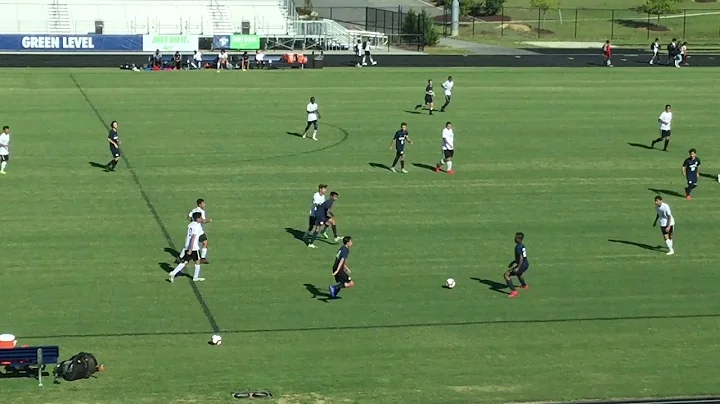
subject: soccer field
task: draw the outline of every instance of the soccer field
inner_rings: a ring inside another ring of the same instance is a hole
[[[94,353],[107,369],[97,379],[39,387],[29,379],[1,379],[2,403],[232,403],[235,390],[268,388],[281,404],[392,403],[477,403],[619,397],[652,397],[719,393],[720,284],[715,267],[720,220],[717,133],[719,127],[717,69],[448,69],[326,69],[321,71],[132,73],[107,70],[5,70],[0,80],[3,91],[2,123],[13,128],[12,159],[0,181],[3,198],[3,303],[0,332],[16,333],[20,344],[60,344],[62,360],[82,350]],[[319,241],[317,250],[308,249],[296,236],[305,230],[311,197],[320,182],[341,194],[335,206],[341,235],[351,235],[355,243],[349,261],[357,288],[343,290],[340,300],[324,299],[337,246]],[[182,248],[188,215],[198,197],[207,200],[210,265],[202,267],[207,281],[196,285],[184,278],[165,282],[174,257],[166,251]],[[531,267],[526,277],[531,288],[508,300],[502,276],[513,256],[513,234],[523,230]],[[453,101],[445,114],[412,114],[430,77],[439,85],[451,73],[456,82]],[[653,198],[660,191],[676,216],[675,255],[667,258],[659,229],[651,226],[655,215]],[[391,137],[403,120],[415,144],[407,147],[408,175],[377,168],[392,162]],[[428,171],[440,158],[440,133],[446,121],[452,121],[456,136],[455,176]],[[690,147],[697,148],[704,174],[691,202],[679,196],[685,187],[680,167]],[[675,114],[670,152],[642,148],[658,135],[657,117],[668,102]],[[113,174],[89,164],[108,162],[107,125],[117,119],[125,158]],[[300,139],[309,97],[316,96],[322,116],[318,142]],[[224,338],[221,347],[206,344],[216,326]],[[453,291],[440,287],[449,276],[458,282]]]

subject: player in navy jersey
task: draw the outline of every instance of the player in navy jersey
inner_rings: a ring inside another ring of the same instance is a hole
[[[107,139],[109,143],[110,152],[113,158],[106,166],[106,171],[110,172],[115,170],[120,158],[120,142],[118,134],[118,125],[117,121],[112,121],[110,130]]]
[[[349,288],[355,286],[354,282],[350,276],[351,271],[347,263],[351,247],[353,243],[350,236],[347,236],[342,239],[343,245],[338,251],[333,266],[332,273],[337,284],[331,285],[329,286],[330,296],[335,299],[343,288]]]
[[[434,105],[434,98],[435,94],[433,88],[433,83],[431,79],[429,79],[425,91],[424,104],[418,104],[415,108],[416,110],[424,106],[429,109],[429,115],[433,115]]]
[[[691,193],[697,185],[698,181],[700,167],[701,163],[699,158],[697,156],[696,149],[693,148],[689,150],[689,157],[685,159],[682,168],[682,174],[686,177],[687,183],[687,187],[685,188],[686,198],[687,200],[691,200]]]
[[[313,233],[310,238],[308,245],[309,248],[317,248],[314,243],[319,233],[326,231],[328,227],[331,227],[335,238],[335,243],[342,239],[338,236],[336,224],[332,210],[334,203],[338,198],[338,192],[331,192],[329,199],[317,207],[315,214],[315,224]]]
[[[394,136],[390,147],[391,151],[395,147],[396,154],[391,167],[391,171],[396,172],[395,166],[397,165],[398,161],[400,161],[402,173],[407,173],[407,170],[405,168],[405,143],[406,141],[413,144],[409,137],[407,129],[407,123],[403,122],[402,121],[400,130],[397,131]]]
[[[524,238],[524,234],[518,231],[515,235],[515,242],[514,255],[515,259],[509,265],[510,271],[505,272],[504,276],[506,283],[511,290],[509,297],[513,298],[517,296],[518,292],[513,283],[511,277],[513,276],[517,277],[521,285],[521,288],[526,289],[528,288],[523,276],[525,272],[529,269],[529,264],[526,247],[523,242]]]

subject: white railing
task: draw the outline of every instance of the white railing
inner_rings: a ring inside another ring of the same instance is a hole
[[[324,19],[322,20],[299,20],[291,22],[295,33],[298,37],[315,38],[324,38],[328,42],[332,43],[339,46],[351,47],[353,38],[347,29],[333,20]]]

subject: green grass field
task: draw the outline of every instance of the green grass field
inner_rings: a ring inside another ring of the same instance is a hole
[[[505,42],[538,40],[537,28],[546,29],[540,35],[540,40],[559,41],[601,41],[611,39],[618,44],[647,46],[654,37],[662,38],[664,44],[674,37],[690,42],[692,48],[712,46],[717,47],[720,37],[720,3],[699,3],[691,1],[682,1],[679,6],[681,13],[667,16],[652,16],[648,22],[648,15],[634,10],[644,1],[610,0],[560,0],[559,9],[548,11],[543,20],[537,9],[531,9],[528,0],[506,0],[504,14],[511,18],[511,27],[501,30],[498,22],[477,22],[461,25],[461,37],[478,41],[490,40],[501,40]],[[647,30],[648,23],[666,27],[666,31]],[[528,32],[517,31],[516,25],[529,26],[532,30]]]
[[[680,167],[690,146],[698,149],[704,173],[715,176],[719,170],[716,69],[452,69],[327,69],[322,71],[134,73],[109,70],[5,70],[0,80],[4,100],[2,123],[13,127],[12,159],[1,181],[3,199],[3,304],[0,331],[18,334],[20,344],[59,344],[64,359],[81,350],[94,352],[107,369],[98,379],[38,387],[31,379],[1,379],[2,403],[231,403],[230,393],[243,389],[270,388],[280,404],[391,403],[485,403],[615,397],[653,397],[718,393],[720,286],[716,273],[719,183],[704,176],[692,202],[672,195],[684,188]],[[349,260],[358,287],[342,292],[342,300],[326,302],[308,290],[326,291],[337,246],[320,242],[318,250],[309,250],[286,229],[304,230],[312,192],[323,181],[341,194],[336,207],[340,232],[356,240]],[[169,285],[164,268],[174,260],[165,250],[183,243],[187,213],[200,196],[208,202],[210,251],[198,297],[186,278]],[[511,258],[515,231],[525,231],[532,267],[526,278],[532,287],[514,300],[488,286],[500,281]],[[440,83],[449,73],[455,77],[456,91],[449,111],[432,116],[407,113],[420,100],[427,77]],[[654,191],[661,190],[677,216],[675,257],[648,247],[663,244],[659,230],[652,228]],[[409,175],[395,174],[369,165],[391,163],[390,138],[401,121],[407,121],[415,144],[408,149]],[[439,159],[440,131],[449,119],[456,131],[456,175],[437,174],[413,164],[433,165]],[[628,145],[648,142],[657,136],[657,117],[666,103],[674,104],[674,140],[668,153]],[[113,174],[89,165],[109,161],[106,124],[118,119],[126,159]],[[289,134],[304,129],[304,106],[311,95],[317,97],[323,117],[318,143]],[[225,342],[220,348],[206,345],[216,323]],[[440,287],[448,276],[458,280],[454,291]],[[669,93],[660,84],[680,83]]]

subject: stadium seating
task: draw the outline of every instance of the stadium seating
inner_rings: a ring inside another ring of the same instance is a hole
[[[96,21],[102,21],[104,34],[185,34],[224,35],[236,32],[264,35],[285,35],[289,33],[288,12],[282,5],[281,0],[214,0],[210,1],[190,0],[19,0],[15,2],[0,3],[0,13],[4,18],[5,23],[0,26],[0,33],[57,34],[81,34],[94,33],[96,29]]]

